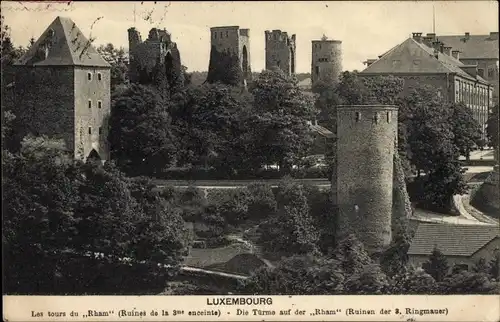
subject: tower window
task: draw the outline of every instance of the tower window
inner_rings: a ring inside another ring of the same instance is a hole
[[[356,123],[357,122],[361,120],[361,113],[359,112],[355,112]]]
[[[98,81],[101,81],[102,79],[102,74],[100,73],[97,74],[98,78]]]
[[[315,72],[318,77],[319,75],[320,70],[319,72],[319,66],[315,66]]]
[[[214,32],[214,37],[216,40],[217,36],[217,32]]]
[[[374,115],[374,119],[373,119],[376,124],[380,123],[379,122],[379,114],[377,111]]]
[[[98,129],[98,133],[101,134],[102,134],[102,129],[100,126]]]
[[[387,112],[387,123],[391,123],[391,112],[389,112],[391,111]]]
[[[98,101],[98,108],[101,109],[102,107],[102,101]]]
[[[228,31],[226,31],[226,39],[228,36]]]
[[[91,134],[92,134],[92,127],[89,127],[88,129],[88,133]]]
[[[88,108],[92,108],[92,102],[89,98],[88,103]]]
[[[92,73],[88,72],[90,73],[87,73],[87,78],[90,82],[92,79]]]
[[[220,32],[220,38],[223,38],[223,32]]]

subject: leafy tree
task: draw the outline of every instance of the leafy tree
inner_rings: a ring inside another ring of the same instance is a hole
[[[464,271],[447,277],[440,284],[441,292],[445,294],[498,294],[498,284],[491,281],[488,275],[484,273],[479,273]]]
[[[427,294],[425,295],[435,294],[438,290],[436,283],[433,277],[421,269],[413,269],[403,275],[395,276],[394,279],[398,279],[402,280],[402,288],[396,293],[409,294]]]
[[[336,259],[341,263],[342,271],[349,275],[357,274],[361,274],[366,266],[373,264],[373,261],[365,250],[363,244],[352,234],[347,236],[340,240],[332,254],[332,256]]]
[[[344,285],[345,292],[348,294],[354,294],[359,295],[363,294],[367,295],[384,294],[388,293],[389,282],[386,276],[381,269],[379,265],[375,264],[370,264],[364,266],[361,271],[349,276],[346,281]]]
[[[440,282],[444,280],[448,273],[450,267],[449,267],[447,259],[439,249],[435,248],[431,254],[428,261],[423,265],[424,270],[436,280],[436,282]]]
[[[277,203],[271,187],[268,184],[254,183],[246,187],[249,191],[248,210],[248,216],[250,220],[259,220],[268,218],[276,214],[277,208]]]
[[[125,49],[121,47],[119,48],[114,47],[114,45],[110,43],[99,46],[97,49],[98,53],[111,65],[111,83],[112,91],[116,86],[128,83],[128,67],[125,53]]]
[[[238,288],[238,293],[241,294],[292,295],[324,295],[341,294],[344,277],[336,261],[319,257],[309,256],[294,256],[292,257],[283,259],[277,266],[272,268],[266,267],[261,268],[254,273],[251,278],[242,283]]]
[[[245,221],[248,217],[248,201],[249,197],[248,190],[244,189],[232,189],[228,190],[218,190],[214,191],[209,194],[209,203],[218,209],[218,211],[228,224],[235,225],[239,224]]]
[[[398,232],[393,236],[393,240],[390,247],[386,250],[384,252],[381,257],[381,266],[384,272],[390,277],[400,275],[404,275],[407,271],[407,269],[409,258],[407,253],[411,244],[411,237],[408,231],[408,227],[403,227],[405,228],[395,230]]]
[[[131,84],[123,93],[113,99],[110,121],[110,132],[109,137],[112,155],[121,169],[128,172],[133,171],[138,174],[152,174],[174,163],[176,159],[176,140],[170,128],[171,120],[166,103],[155,89],[137,84]]]
[[[500,252],[496,252],[493,258],[490,262],[489,264],[490,268],[490,272],[489,272],[492,277],[498,281],[500,280]]]
[[[494,147],[498,147],[499,146],[498,137],[498,121],[499,105],[497,104],[492,108],[492,112],[491,112],[487,121],[487,125],[486,130],[487,136],[490,143],[489,145]]]
[[[453,121],[454,145],[458,147],[460,154],[469,157],[469,152],[476,146],[481,146],[481,129],[479,124],[473,117],[472,110],[463,103],[456,104],[449,106],[452,110],[451,120]]]
[[[281,254],[305,254],[315,252],[318,239],[318,234],[313,224],[313,220],[309,212],[308,203],[301,185],[286,182],[281,184],[278,194],[278,214],[272,217],[266,222],[260,225],[261,234],[260,241],[266,251]]]
[[[210,52],[209,71],[207,77],[206,82],[213,84],[219,82],[226,85],[237,86],[242,84],[243,71],[242,71],[239,59],[237,55],[229,52],[219,52],[213,45]]]
[[[491,272],[491,267],[488,262],[484,258],[480,258],[475,264],[473,267],[473,272],[480,273],[484,273],[489,274],[490,270]]]
[[[285,173],[289,173],[292,165],[305,155],[312,140],[310,128],[307,123],[315,114],[313,100],[301,91],[295,78],[288,78],[280,69],[271,71],[263,71],[254,82],[251,91],[254,97],[253,116],[248,125],[255,130],[255,150],[253,157],[262,159],[264,164],[278,164]]]

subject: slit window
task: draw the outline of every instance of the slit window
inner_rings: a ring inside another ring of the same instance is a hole
[[[97,74],[98,80],[99,81],[103,80],[102,79],[102,74],[100,73]]]
[[[228,31],[226,31],[226,39],[228,36]]]
[[[373,118],[374,122],[375,123],[379,123],[379,114],[377,111],[374,115],[374,120]]]
[[[361,120],[361,113],[359,112],[355,112],[356,123],[357,122]]]
[[[88,129],[88,133],[91,134],[92,134],[92,127],[89,127]]]
[[[92,102],[89,98],[88,103],[88,107],[89,109],[92,108]]]
[[[102,129],[100,126],[98,129],[98,133],[101,134],[102,134]]]
[[[387,112],[387,123],[391,123],[391,112],[389,112],[391,111]]]
[[[214,32],[214,38],[217,39],[217,32]]]
[[[90,82],[92,79],[92,73],[88,72],[90,73],[87,73],[87,78]]]
[[[101,109],[102,107],[102,101],[98,101],[98,108]]]

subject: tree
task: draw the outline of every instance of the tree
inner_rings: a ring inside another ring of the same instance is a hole
[[[346,281],[344,286],[346,294],[367,295],[385,294],[388,292],[389,282],[386,276],[381,269],[379,265],[375,264],[370,264],[363,267],[361,271],[349,276]]]
[[[458,148],[460,154],[469,158],[469,152],[476,146],[482,147],[481,140],[481,128],[478,122],[473,117],[472,110],[463,103],[459,103],[457,104],[452,104],[448,107],[452,109],[451,119],[453,123],[454,145]]]
[[[250,220],[260,220],[268,218],[275,215],[277,210],[277,203],[271,187],[268,184],[254,183],[246,187],[249,191],[248,212],[248,216]]]
[[[255,295],[259,294],[274,295],[324,295],[341,294],[344,277],[335,260],[328,259],[305,255],[307,256],[295,256],[283,259],[275,268],[264,267],[259,269],[247,280],[238,287],[238,294],[250,294]]]
[[[444,280],[448,273],[449,269],[448,262],[446,258],[440,250],[435,247],[428,260],[423,266],[424,270],[436,280],[436,282],[440,282]]]
[[[278,205],[278,214],[268,219],[268,221],[261,224],[259,228],[261,233],[260,242],[266,251],[274,253],[285,254],[306,254],[315,252],[318,239],[318,234],[313,224],[313,220],[309,212],[309,208],[307,202],[302,186],[294,183],[285,182],[280,185],[277,199]]]
[[[373,261],[365,250],[363,244],[352,234],[347,236],[340,240],[332,254],[333,258],[337,259],[341,263],[342,271],[349,275],[357,274],[361,274],[366,266],[373,264]]]
[[[99,46],[97,49],[98,53],[111,65],[111,86],[112,90],[119,85],[128,84],[128,67],[125,54],[125,49],[121,47],[119,48],[114,47],[114,45],[110,43]]]
[[[209,70],[207,76],[206,82],[212,84],[220,82],[220,83],[232,86],[238,86],[242,84],[243,72],[241,67],[241,63],[237,55],[229,52],[219,52],[214,45],[212,46],[210,54],[209,66]]]
[[[113,99],[110,120],[110,130],[109,139],[111,146],[111,152],[118,165],[122,170],[136,174],[154,174],[175,163],[177,150],[176,141],[171,129],[171,120],[166,103],[156,90],[144,85],[132,84],[122,93]]]
[[[492,108],[492,112],[491,112],[487,121],[487,124],[486,131],[490,146],[497,147],[499,146],[498,137],[498,121],[499,105],[497,104]]]
[[[446,277],[440,285],[441,291],[444,294],[498,294],[498,283],[492,282],[488,275],[484,273],[478,273],[466,271],[462,271],[462,272]]]
[[[295,78],[288,78],[280,69],[271,71],[263,71],[254,82],[251,89],[254,98],[253,115],[249,125],[254,129],[255,144],[254,157],[262,159],[265,164],[277,164],[285,173],[289,173],[292,165],[305,155],[312,140],[311,131],[307,122],[316,114],[313,99],[301,91]]]
[[[489,272],[492,277],[498,281],[500,280],[500,252],[496,252],[493,258],[490,262],[489,264],[490,268],[490,272]]]
[[[405,274],[393,277],[397,279],[401,280],[402,288],[396,293],[409,294],[427,294],[425,295],[435,294],[438,290],[436,283],[433,277],[421,269],[412,269]]]

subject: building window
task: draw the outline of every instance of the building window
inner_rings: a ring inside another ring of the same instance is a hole
[[[495,74],[494,70],[495,71],[493,68],[489,68],[488,71],[488,78],[493,78]]]
[[[477,72],[480,77],[484,77],[484,69],[478,69]]]
[[[356,122],[360,121],[361,119],[361,113],[359,112],[355,112]]]
[[[92,79],[92,73],[88,72],[90,73],[87,73],[87,78],[90,82]]]
[[[102,107],[102,101],[98,101],[98,108],[101,109]]]
[[[92,108],[92,102],[89,98],[88,103],[88,108]]]
[[[97,74],[98,78],[98,81],[101,81],[102,79],[102,74],[100,73]]]
[[[88,129],[88,133],[91,134],[92,134],[92,127],[89,127]]]

